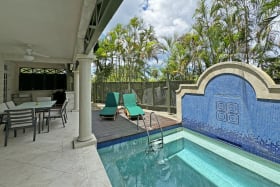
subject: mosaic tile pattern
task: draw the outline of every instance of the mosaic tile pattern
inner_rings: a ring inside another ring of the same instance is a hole
[[[205,95],[200,95],[186,94],[182,99],[182,123],[184,127],[197,131],[211,137],[219,139],[239,147],[247,151],[273,161],[279,163],[280,163],[280,102],[272,100],[260,100],[256,99],[256,95],[254,90],[248,82],[242,78],[231,74],[225,74],[216,77],[209,82],[205,91]]]
[[[219,121],[227,122],[233,124],[239,124],[239,104],[235,103],[218,101],[216,103],[216,119]]]

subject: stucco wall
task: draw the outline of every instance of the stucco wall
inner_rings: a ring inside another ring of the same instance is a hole
[[[241,147],[245,150],[276,162],[280,163],[280,98],[279,85],[275,85],[273,81],[263,72],[257,68],[235,62],[234,66],[230,63],[224,63],[211,69],[202,75],[197,85],[188,85],[182,86],[177,92],[177,101],[180,105],[181,117],[183,126],[196,131]]]

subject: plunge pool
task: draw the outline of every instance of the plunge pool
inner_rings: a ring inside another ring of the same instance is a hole
[[[178,128],[164,132],[164,145],[162,149],[158,149],[154,151],[147,151],[147,137],[139,138],[117,144],[112,145],[98,149],[99,154],[110,180],[113,187],[132,187],[137,186],[146,187],[175,187],[184,186],[205,187],[218,186],[225,187],[229,186],[268,187],[280,186],[280,168],[279,164],[270,161],[244,151],[238,148],[220,141],[215,140],[187,129],[183,128]],[[157,133],[152,136],[158,136]]]

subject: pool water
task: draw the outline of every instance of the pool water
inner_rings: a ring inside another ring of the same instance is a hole
[[[145,137],[109,146],[98,150],[100,156],[113,187],[124,187],[145,186],[157,187],[192,186],[196,187],[227,186],[262,186],[266,187],[279,185],[226,159],[188,140],[182,133],[188,133],[186,131],[178,132],[164,137],[164,148],[153,151],[147,151],[147,138]]]

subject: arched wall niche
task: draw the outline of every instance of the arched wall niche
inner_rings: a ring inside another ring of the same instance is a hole
[[[201,75],[196,84],[191,85],[187,84],[180,85],[179,89],[176,91],[177,117],[181,120],[184,127],[214,138],[216,138],[236,145],[247,151],[271,160],[280,163],[280,146],[279,142],[280,138],[279,128],[280,124],[280,86],[275,84],[273,80],[264,72],[260,69],[248,64],[237,62],[224,62],[213,66],[207,70]]]

